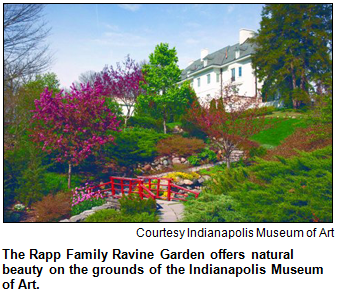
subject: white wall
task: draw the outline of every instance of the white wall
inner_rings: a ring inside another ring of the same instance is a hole
[[[255,76],[252,67],[250,58],[246,58],[248,59],[239,60],[225,66],[222,71],[222,81],[224,86],[231,83],[231,70],[235,67],[235,81],[232,83],[237,86],[240,96],[255,96]],[[202,101],[208,97],[214,98],[220,96],[220,88],[221,78],[219,78],[219,82],[216,82],[216,74],[221,72],[219,68],[213,68],[203,72],[193,75],[193,87],[197,95]],[[209,73],[211,76],[211,81],[209,85],[207,82],[207,76]],[[239,67],[242,67],[242,75],[243,76],[239,77]],[[200,78],[200,87],[198,87],[198,78]],[[261,88],[261,83],[258,83],[258,88]]]

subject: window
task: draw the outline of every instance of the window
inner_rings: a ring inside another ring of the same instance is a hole
[[[239,77],[242,77],[242,67],[239,67]]]
[[[200,77],[199,79],[198,77],[197,82],[198,87],[200,87]]]
[[[207,82],[209,85],[211,81],[211,77],[209,73],[207,76]]]
[[[240,56],[240,52],[241,51],[237,50],[235,52],[235,57],[237,60]]]
[[[231,80],[234,81],[235,81],[235,68],[231,69]]]
[[[220,74],[218,72],[216,75],[216,82],[218,83],[220,79]]]

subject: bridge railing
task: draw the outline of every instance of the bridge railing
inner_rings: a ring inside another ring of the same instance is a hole
[[[168,178],[162,178],[152,177],[140,176],[136,178],[110,177],[110,182],[104,183],[88,188],[88,192],[100,191],[101,193],[105,193],[110,194],[114,198],[118,198],[124,195],[134,194],[138,194],[142,200],[146,196],[146,198],[159,199],[167,199],[168,201],[175,200],[185,200],[191,193],[196,199],[199,195],[199,192],[187,189],[181,186],[174,184],[172,179]],[[183,191],[184,193],[180,192]]]

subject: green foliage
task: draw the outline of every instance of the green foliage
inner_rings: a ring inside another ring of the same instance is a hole
[[[112,209],[107,209],[98,211],[94,214],[86,218],[84,222],[157,222],[158,218],[156,214],[156,201],[151,199],[142,199],[137,195],[127,195],[129,196],[124,196],[119,200],[121,207],[120,212]]]
[[[121,213],[124,214],[129,215],[141,213],[146,213],[151,214],[155,213],[156,209],[156,201],[150,198],[148,199],[142,199],[137,195],[132,195],[124,196],[119,200],[121,207]]]
[[[175,48],[169,50],[169,45],[166,43],[162,43],[156,46],[154,53],[151,53],[149,57],[149,63],[144,65],[143,71],[145,82],[140,84],[145,93],[138,96],[136,108],[138,114],[148,114],[154,117],[163,119],[164,127],[164,133],[166,133],[166,122],[174,115],[182,114],[190,102],[196,98],[195,94],[189,83],[185,83],[178,88],[177,82],[180,80],[181,71],[177,64],[178,60]]]
[[[133,166],[137,163],[141,162],[150,161],[157,155],[156,146],[158,141],[167,137],[167,135],[162,134],[158,133],[153,130],[138,128],[127,128],[116,134],[115,144],[106,145],[103,149],[108,157],[114,160],[121,166]]]
[[[217,161],[217,156],[215,152],[214,151],[207,148],[200,152],[199,154],[190,156],[187,160],[188,160],[190,164],[194,166],[199,165],[202,163],[206,163],[215,162]]]
[[[66,193],[60,192],[55,195],[50,194],[46,196],[40,201],[37,202],[32,205],[32,208],[35,210],[37,222],[56,222],[62,219],[69,217],[71,209],[71,192]]]
[[[138,127],[142,128],[151,129],[158,131],[161,131],[162,127],[162,122],[151,117],[143,116],[132,116],[128,121],[128,125],[132,127]]]
[[[270,161],[260,160],[256,165],[246,168],[239,168],[221,171],[212,175],[212,179],[207,185],[206,194],[218,196],[226,195],[231,197],[235,202],[229,210],[224,210],[209,208],[205,210],[199,203],[204,200],[199,198],[198,202],[192,201],[185,220],[199,222],[195,217],[207,217],[211,219],[219,210],[222,221],[231,222],[236,222],[237,216],[241,222],[311,222],[316,220],[326,222],[332,222],[332,146],[322,149],[308,153],[300,151],[300,156],[289,159],[281,158],[277,161]],[[233,212],[239,215],[234,217]]]
[[[261,147],[252,147],[249,152],[249,156],[253,158],[254,157],[262,157],[266,155],[267,153],[267,149],[265,147],[259,146]]]
[[[197,125],[189,120],[188,120],[187,116],[183,116],[181,122],[182,120],[182,128],[187,134],[187,136],[192,137],[194,137],[206,141],[207,137],[207,134],[200,129]]]
[[[17,95],[15,107],[15,118],[13,118],[13,124],[6,126],[14,136],[19,137],[24,136],[24,134],[30,126],[30,120],[32,115],[31,110],[35,109],[35,105],[34,101],[40,98],[40,95],[46,87],[54,93],[59,92],[59,81],[55,73],[47,73],[45,74],[36,76],[35,79],[30,81],[24,85],[18,90]]]
[[[262,81],[264,81],[263,92],[267,97],[272,96],[276,93],[280,93],[287,106],[298,108],[302,103],[309,104],[309,91],[314,91],[309,83],[314,82],[317,86],[316,90],[325,88],[332,75],[332,4],[268,4],[263,7],[260,29],[257,36],[252,40],[255,45],[255,52],[252,59],[254,69],[256,69],[257,77]]]
[[[122,121],[123,119],[123,111],[121,106],[115,99],[111,98],[106,98],[105,102],[107,106],[111,111],[112,113],[116,115],[118,121]]]
[[[25,138],[24,138],[12,149],[6,150],[4,154],[4,204],[8,205],[14,201],[14,199],[21,201],[27,205],[34,201],[36,201],[41,198],[44,194],[43,190],[44,184],[43,176],[48,166],[42,166],[42,161],[45,156],[45,154],[36,149],[34,145]]]
[[[68,189],[67,178],[66,174],[61,174],[53,172],[48,172],[44,174],[44,187],[43,191],[45,195],[50,193],[54,194],[58,192],[59,191],[70,191],[70,189]],[[81,179],[79,175],[74,174],[73,176],[72,174],[72,187],[79,187],[81,184]]]
[[[237,203],[232,197],[224,195],[216,195],[205,193],[197,199],[192,199],[188,200],[185,204],[185,209],[183,222],[241,222],[245,219],[240,213],[234,210],[237,205]]]
[[[194,138],[185,138],[179,135],[175,135],[168,138],[159,141],[157,145],[157,150],[159,154],[159,155],[163,156],[165,155],[169,156],[173,155],[180,156],[188,156],[200,151],[205,147],[205,143],[202,140]]]
[[[154,214],[150,214],[146,212],[141,213],[129,214],[124,214],[119,211],[112,209],[106,209],[98,211],[92,215],[88,216],[84,221],[85,222],[156,222],[158,221],[158,217]]]
[[[277,110],[276,109],[274,106],[269,106],[267,107],[263,107],[256,109],[258,110],[247,109],[241,116],[242,118],[250,116],[252,114],[257,117],[257,116],[270,115]]]
[[[105,200],[100,198],[98,199],[92,198],[87,200],[86,200],[78,204],[73,206],[71,209],[71,216],[74,216],[79,214],[87,210],[89,210],[93,208],[94,207],[103,205],[105,202]]]

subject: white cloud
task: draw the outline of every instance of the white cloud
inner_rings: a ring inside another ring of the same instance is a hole
[[[121,47],[141,47],[149,45],[153,43],[150,41],[145,37],[138,35],[140,34],[136,34],[125,32],[114,32],[110,31],[112,32],[105,32],[101,38],[98,38],[92,41],[94,41],[98,43],[98,44],[105,45]]]
[[[142,4],[118,4],[118,6],[124,9],[132,11],[136,11],[140,9],[141,5]]]

